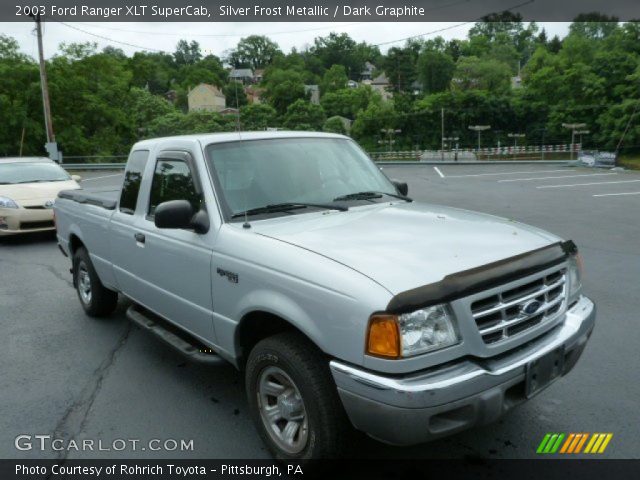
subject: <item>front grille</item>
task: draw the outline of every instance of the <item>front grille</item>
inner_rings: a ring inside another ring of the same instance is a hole
[[[42,221],[20,222],[20,229],[23,230],[35,229],[48,228],[54,228],[54,223],[52,219],[47,221]]]
[[[474,301],[471,305],[471,312],[483,341],[487,344],[493,344],[518,335],[535,326],[551,321],[561,312],[566,295],[566,269],[561,269],[522,284]],[[533,311],[528,312],[524,310],[528,305]],[[538,308],[534,308],[534,302],[538,302]]]

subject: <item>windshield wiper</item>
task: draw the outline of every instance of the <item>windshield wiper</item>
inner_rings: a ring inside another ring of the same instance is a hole
[[[348,207],[342,205],[338,205],[317,203],[308,203],[293,202],[289,203],[284,203],[272,204],[260,207],[249,209],[245,211],[236,213],[231,216],[235,218],[260,214],[266,213],[279,212],[300,208],[313,207],[325,209],[329,209],[343,211],[347,211]]]
[[[404,200],[408,202],[412,202],[414,200],[412,198],[402,195],[379,191],[362,191],[364,192],[359,192],[348,194],[334,198],[333,201],[356,200],[367,200],[376,198],[380,198],[385,195]]]

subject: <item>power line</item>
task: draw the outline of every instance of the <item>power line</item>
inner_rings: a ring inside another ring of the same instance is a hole
[[[484,15],[473,20],[435,30],[421,34],[411,36],[398,39],[375,44],[372,46],[381,46],[399,42],[405,41],[422,37],[430,35],[462,26],[473,23],[483,20]],[[527,0],[527,1],[511,6],[505,9],[504,12],[527,5],[534,2],[534,0]]]
[[[248,34],[191,34],[164,32],[140,31],[101,26],[97,25],[92,25],[78,22],[80,25],[107,30],[129,33],[148,35],[176,36],[187,37],[200,37],[223,38],[231,38],[246,37]],[[333,24],[329,26],[308,29],[272,32],[266,32],[260,35],[268,36],[310,32],[331,29],[335,29],[337,25]],[[353,23],[341,25],[341,27],[346,27],[364,24],[369,22],[356,22],[358,23]]]
[[[63,22],[57,22],[69,28],[101,39],[106,41],[139,49],[164,53],[170,54],[170,52],[163,50],[150,47],[146,47],[117,40],[112,39],[108,37],[90,32],[68,24]]]

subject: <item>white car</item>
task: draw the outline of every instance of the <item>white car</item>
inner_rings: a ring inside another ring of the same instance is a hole
[[[35,157],[21,157],[19,158],[0,158],[0,236],[31,232],[53,230],[55,229],[53,210],[53,205],[59,191],[80,188],[78,182],[81,178],[76,175],[71,176],[57,164],[50,159]]]

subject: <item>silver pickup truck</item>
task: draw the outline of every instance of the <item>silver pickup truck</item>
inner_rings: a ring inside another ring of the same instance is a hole
[[[536,394],[574,367],[595,325],[595,306],[581,291],[581,261],[575,245],[539,229],[505,219],[449,207],[414,202],[407,195],[407,184],[390,180],[351,139],[340,135],[302,132],[254,132],[193,135],[140,141],[132,148],[120,192],[63,191],[54,204],[60,249],[72,259],[73,282],[85,313],[94,316],[111,314],[121,294],[132,301],[127,317],[194,360],[214,364],[230,362],[244,372],[248,401],[257,429],[275,457],[285,460],[340,456],[351,425],[381,441],[399,445],[420,443],[491,421]]]

